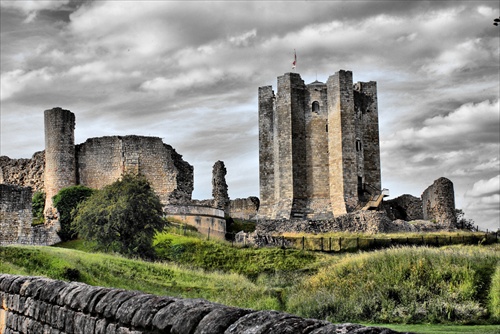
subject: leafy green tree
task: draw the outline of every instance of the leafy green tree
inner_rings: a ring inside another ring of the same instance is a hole
[[[90,188],[80,185],[62,188],[53,198],[53,205],[58,211],[60,216],[59,221],[60,219],[61,228],[58,234],[62,241],[72,240],[77,238],[77,233],[71,228],[72,212],[77,206],[80,203],[90,196],[91,196],[94,190]]]
[[[38,191],[33,194],[32,199],[32,206],[33,224],[35,225],[44,223],[44,215],[45,197],[45,193],[43,192]]]
[[[78,206],[72,225],[82,239],[95,241],[99,249],[115,251],[130,256],[139,256],[145,258],[153,258],[155,253],[152,244],[154,235],[165,226],[162,216],[162,206],[158,197],[153,190],[145,177],[126,174],[119,180],[94,193],[85,201]]]

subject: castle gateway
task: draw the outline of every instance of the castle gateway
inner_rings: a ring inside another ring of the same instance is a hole
[[[278,78],[276,96],[271,86],[259,87],[259,147],[260,169],[260,200],[259,217],[265,219],[329,219],[335,216],[362,209],[377,208],[382,199],[381,186],[379,135],[376,82],[360,82],[353,84],[352,72],[341,70],[328,78],[326,84],[318,81],[306,85],[298,73],[287,73]]]

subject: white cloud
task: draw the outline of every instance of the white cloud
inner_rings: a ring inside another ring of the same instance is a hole
[[[89,63],[75,66],[69,69],[67,73],[68,75],[75,76],[79,77],[79,80],[83,82],[88,82],[97,81],[103,83],[107,82],[111,82],[128,77],[136,77],[140,76],[140,72],[136,71],[129,73],[122,71],[113,70],[111,65],[106,63],[102,61],[96,61]]]
[[[435,75],[444,75],[452,73],[453,71],[464,70],[469,70],[477,67],[477,63],[483,63],[492,58],[489,50],[483,48],[481,45],[483,41],[479,38],[474,38],[476,39],[469,40],[453,46],[452,48],[443,50],[440,55],[435,58],[434,61],[430,62],[422,67],[423,70]]]
[[[487,180],[482,179],[474,183],[473,187],[470,191],[466,192],[466,196],[479,197],[483,197],[485,201],[489,202],[495,198],[498,200],[500,192],[500,175],[491,178]]]
[[[234,45],[238,47],[247,47],[252,44],[255,39],[257,35],[257,29],[253,29],[251,30],[239,35],[229,37],[229,42]]]
[[[24,90],[31,85],[35,85],[46,84],[52,80],[52,76],[47,68],[43,68],[38,70],[32,71],[14,70],[6,73],[2,73],[1,79],[1,83],[0,100],[6,100],[10,98],[16,94]]]
[[[56,10],[65,7],[71,0],[55,0],[51,1],[45,0],[15,0],[13,1],[1,1],[1,7],[15,9],[20,11],[24,13],[27,17],[25,21],[27,23],[32,22],[36,17],[38,12],[42,10]]]

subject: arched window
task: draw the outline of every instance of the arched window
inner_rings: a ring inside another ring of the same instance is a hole
[[[320,111],[320,106],[318,101],[314,101],[312,104],[312,112],[319,113]]]

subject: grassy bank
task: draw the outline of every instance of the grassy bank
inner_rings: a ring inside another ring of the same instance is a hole
[[[115,255],[96,253],[91,253],[70,249],[51,247],[19,246],[0,247],[0,272],[14,274],[42,276],[63,280],[74,280],[93,285],[143,291],[147,293],[192,298],[202,298],[228,305],[260,309],[280,309],[281,305],[273,290],[252,282],[244,276],[237,274],[204,271],[184,268],[175,264],[155,263],[146,262],[139,260],[128,259]]]
[[[302,316],[326,319],[336,322],[408,323],[461,323],[492,324],[500,322],[500,245],[478,246],[451,246],[438,248],[416,247],[402,247],[364,253],[330,255],[293,250],[271,249],[237,248],[225,243],[203,240],[194,235],[186,236],[164,233],[157,237],[155,245],[161,260],[155,263],[123,258],[112,254],[90,253],[92,246],[86,243],[72,242],[61,246],[73,248],[9,246],[0,248],[0,272],[16,274],[48,276],[57,279],[82,281],[88,284],[137,290],[155,294],[205,299],[229,305],[257,309],[274,309],[294,313]]]
[[[429,248],[405,247],[347,256],[338,263],[320,269],[318,273],[304,280],[290,291],[287,307],[289,311],[310,317],[325,318],[335,322],[352,321],[364,321],[379,323],[444,323],[448,322],[477,323],[488,320],[498,323],[498,299],[500,288],[496,276],[500,266],[500,250],[498,245],[488,247],[468,246],[454,246],[439,248]]]

